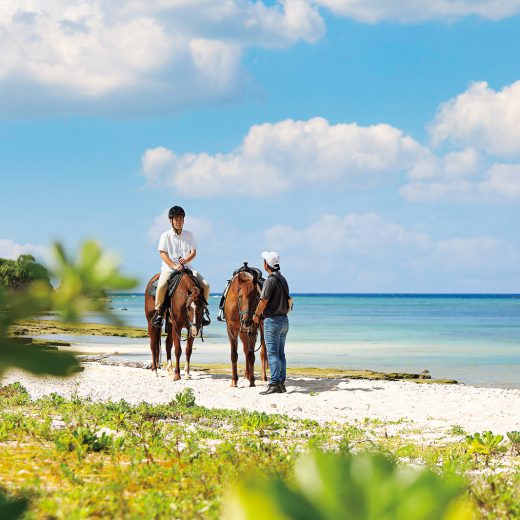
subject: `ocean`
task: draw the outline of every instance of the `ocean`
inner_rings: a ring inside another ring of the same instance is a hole
[[[434,378],[451,378],[467,384],[482,386],[520,388],[520,295],[457,295],[399,294],[294,294],[294,310],[290,315],[290,329],[287,340],[286,351],[289,366],[298,366],[416,372],[428,370]],[[211,295],[210,300],[211,325],[205,329],[206,346],[215,345],[215,353],[206,347],[202,359],[194,353],[193,362],[229,362],[229,352],[223,346],[228,343],[225,325],[216,320],[220,295]],[[145,327],[143,294],[111,294],[113,310],[129,325]],[[131,340],[115,338],[114,343],[146,345],[146,340]],[[87,321],[104,321],[93,314]]]

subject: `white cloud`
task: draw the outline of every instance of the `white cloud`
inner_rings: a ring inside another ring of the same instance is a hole
[[[0,258],[15,259],[22,254],[30,254],[40,260],[48,260],[49,252],[47,248],[41,245],[29,243],[19,244],[9,239],[0,239]]]
[[[347,291],[457,291],[476,290],[493,287],[497,290],[511,290],[511,286],[504,285],[508,273],[516,277],[520,260],[520,250],[511,244],[488,236],[446,238],[439,241],[426,234],[386,219],[374,213],[339,215],[322,215],[317,222],[306,227],[274,226],[264,232],[265,247],[280,251],[282,268],[287,269],[299,287],[320,292],[334,290]]]
[[[486,82],[480,82],[474,83],[463,93],[443,104],[437,114],[431,129],[432,139],[435,144],[447,141],[456,145],[471,146],[493,155],[506,158],[520,158],[520,141],[517,137],[520,133],[520,80],[498,91],[491,89]]]
[[[484,168],[475,165],[475,169],[463,169],[454,173],[443,165],[444,169],[430,169],[426,166],[415,167],[410,176],[412,181],[400,188],[400,192],[405,199],[415,202],[432,202],[440,200],[445,200],[471,202],[511,202],[520,201],[520,164],[504,164],[496,163],[488,167]]]
[[[251,0],[226,0],[219,2],[208,0],[150,0],[127,0],[115,3],[104,0],[83,1],[79,0],[7,0],[0,8],[0,98],[7,101],[0,104],[4,112],[14,114],[59,109],[63,111],[91,109],[143,113],[177,109],[187,103],[225,100],[238,94],[244,86],[245,75],[240,63],[243,51],[252,46],[282,48],[302,40],[314,43],[325,31],[324,23],[315,7],[303,0],[288,0],[270,7]]]
[[[239,147],[230,153],[210,155],[206,153],[178,155],[165,148],[148,149],[142,157],[142,172],[152,184],[165,185],[184,195],[196,197],[207,197],[238,194],[265,195],[272,192],[272,186],[276,186],[277,191],[287,190],[306,185],[321,186],[331,182],[345,185],[366,186],[385,180],[393,174],[411,168],[416,161],[426,153],[419,144],[396,128],[384,124],[362,127],[355,124],[343,124],[331,125],[324,118],[314,118],[307,121],[287,120],[273,124],[267,123],[252,127]]]
[[[284,249],[288,247],[301,249],[302,255],[308,260],[314,257],[322,258],[328,255],[343,254],[363,256],[370,256],[381,250],[387,250],[390,246],[394,246],[400,250],[404,247],[408,248],[427,249],[430,245],[430,241],[427,235],[410,231],[395,223],[386,221],[377,214],[373,213],[365,214],[349,214],[344,216],[332,215],[324,215],[315,223],[306,228],[298,229],[282,226],[275,226],[265,231],[265,241],[275,249]]]
[[[468,16],[477,16],[485,19],[496,20],[512,16],[520,12],[520,0],[430,0],[426,1],[406,0],[316,0],[317,4],[329,8],[334,14],[351,18],[365,22],[374,23],[384,21],[394,21],[408,23],[429,20],[438,20],[451,21]]]

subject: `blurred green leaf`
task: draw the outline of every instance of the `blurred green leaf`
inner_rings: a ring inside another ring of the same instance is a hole
[[[9,327],[18,321],[38,315],[45,311],[54,311],[60,314],[63,321],[77,323],[87,312],[94,311],[101,313],[113,323],[122,323],[110,309],[106,295],[106,291],[131,289],[137,284],[137,280],[120,275],[118,263],[115,257],[103,251],[100,245],[94,241],[87,241],[81,247],[74,261],[70,258],[61,244],[57,243],[53,245],[54,268],[48,272],[60,282],[58,289],[54,290],[48,281],[41,279],[33,281],[16,292],[8,292],[0,286],[0,374],[11,366],[18,367],[36,374],[44,374],[66,376],[78,369],[79,364],[72,354],[54,351],[41,351],[23,346],[10,340],[8,333]],[[21,256],[19,260],[21,265],[32,265],[34,258]]]
[[[240,485],[228,501],[227,518],[254,520],[266,518],[264,514],[267,508],[269,520],[382,520],[468,520],[473,518],[469,503],[460,497],[465,485],[462,479],[454,475],[440,477],[428,470],[418,471],[400,467],[383,455],[366,453],[341,457],[335,454],[316,453],[302,459],[296,467],[294,479],[288,483],[278,479],[252,479]],[[259,503],[265,504],[260,508]]]
[[[0,346],[0,377],[5,369],[11,366],[25,370],[38,375],[68,376],[78,370],[80,365],[76,357],[71,353],[55,350],[42,350],[25,346],[4,340]]]
[[[3,520],[12,520],[20,518],[27,508],[29,503],[27,499],[8,499],[0,490],[0,518]]]

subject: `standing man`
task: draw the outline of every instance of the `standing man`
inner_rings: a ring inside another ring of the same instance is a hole
[[[258,324],[263,316],[264,322],[264,333],[270,372],[270,380],[268,389],[260,394],[265,395],[286,392],[285,384],[286,374],[285,342],[289,327],[287,314],[289,309],[289,288],[286,280],[280,272],[280,261],[278,252],[264,251],[261,256],[264,260],[264,269],[269,275],[263,286],[259,302],[252,320]]]
[[[208,301],[210,288],[208,283],[201,274],[191,268],[190,262],[195,258],[198,246],[194,236],[190,231],[183,229],[185,216],[185,212],[183,208],[179,206],[174,206],[169,211],[168,215],[172,228],[162,233],[159,242],[158,248],[162,261],[161,272],[158,282],[155,300],[155,306],[156,312],[152,320],[152,324],[156,327],[161,328],[163,324],[164,309],[163,305],[168,285],[168,281],[171,275],[175,271],[181,271],[185,266],[191,269],[203,289],[205,301]]]

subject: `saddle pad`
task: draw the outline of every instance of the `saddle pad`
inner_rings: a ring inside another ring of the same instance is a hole
[[[186,270],[183,272],[176,271],[172,273],[168,281],[167,297],[171,297],[173,295],[184,273],[185,272],[191,275],[191,270]],[[157,278],[150,286],[148,290],[148,295],[155,297],[157,290],[158,280]],[[198,281],[194,277],[193,278],[197,283]]]

